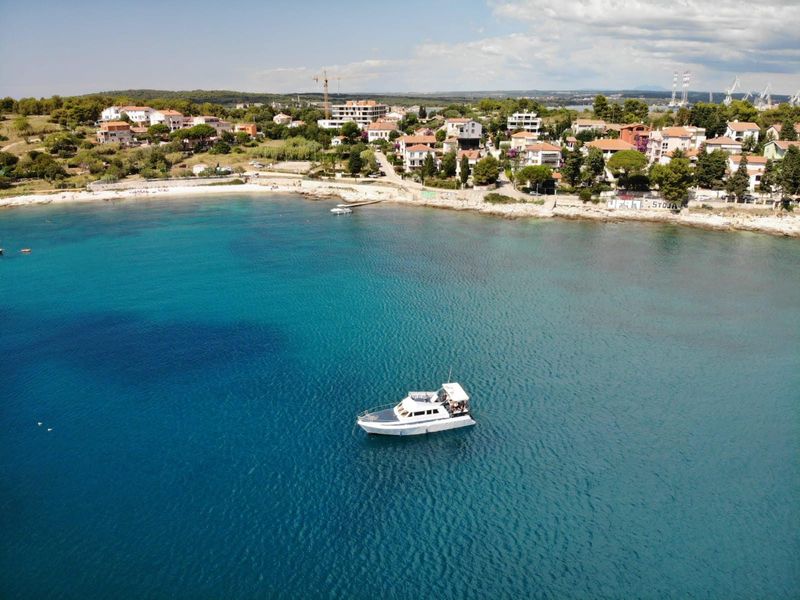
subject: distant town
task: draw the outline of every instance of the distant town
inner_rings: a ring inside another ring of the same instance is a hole
[[[323,100],[315,102],[288,97],[281,101],[217,103],[174,97],[132,103],[129,98],[97,95],[67,98],[1,100],[0,194],[4,196],[83,188],[94,183],[111,183],[129,178],[150,180],[207,177],[230,174],[252,177],[303,162],[302,175],[312,178],[387,178],[376,151],[397,177],[433,189],[492,189],[504,185],[515,192],[507,201],[534,201],[536,196],[575,194],[582,202],[603,202],[611,208],[638,208],[646,198],[659,198],[679,209],[690,201],[764,205],[790,211],[800,191],[800,101],[797,95],[777,105],[729,95],[721,102],[689,102],[686,92],[677,99],[674,91],[668,106],[645,98],[612,98],[598,93],[588,105],[576,107],[548,106],[534,98],[484,98],[445,105],[390,103],[374,99]]]

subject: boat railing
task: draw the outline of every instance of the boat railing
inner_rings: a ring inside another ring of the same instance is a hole
[[[357,415],[357,419],[361,419],[369,414],[377,412],[391,408],[397,407],[397,403],[389,403],[379,406],[373,407],[363,411]]]

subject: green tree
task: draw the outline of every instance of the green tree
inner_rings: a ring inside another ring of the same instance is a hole
[[[360,156],[363,164],[362,171],[366,173],[372,173],[377,172],[379,168],[376,156],[374,150],[370,149],[365,150],[361,151]]]
[[[355,122],[347,122],[342,125],[340,130],[340,134],[345,138],[348,143],[356,143],[361,137],[361,130]]]
[[[782,123],[781,127],[780,138],[783,140],[793,141],[797,141],[798,137],[797,132],[795,128],[795,122],[791,120],[787,120]]]
[[[726,120],[725,107],[721,105],[709,103],[698,103],[691,107],[689,118],[689,123],[694,126],[704,128],[708,138],[715,138],[722,134],[726,128]]]
[[[420,106],[419,110],[418,115],[420,119],[424,119],[427,118],[427,111],[425,107],[426,106]]]
[[[698,186],[705,189],[721,189],[727,168],[727,153],[718,149],[708,153],[704,143],[699,150],[697,162],[695,170],[695,178]]]
[[[455,151],[452,151],[445,154],[442,159],[442,166],[441,170],[443,175],[446,177],[451,177],[455,176],[457,168],[457,155]]]
[[[561,173],[565,180],[569,185],[574,187],[580,179],[580,174],[583,163],[583,154],[577,147],[575,149],[569,152],[562,168]]]
[[[499,165],[498,160],[491,156],[487,156],[476,163],[472,173],[474,185],[487,185],[495,183],[499,176]]]
[[[638,99],[626,99],[623,106],[623,110],[626,122],[643,122],[647,121],[649,114],[649,109],[648,105],[644,100]]]
[[[348,170],[351,175],[355,175],[361,172],[363,166],[363,162],[360,153],[353,150],[350,154],[348,161]]]
[[[746,154],[743,154],[740,159],[738,167],[732,176],[728,178],[725,188],[727,193],[735,196],[737,201],[741,201],[748,192],[749,188],[749,175],[747,169],[748,162]]]
[[[776,180],[777,170],[776,172],[774,161],[770,160],[767,160],[759,185],[759,191],[763,193],[769,194],[773,193],[775,187],[778,182]]]
[[[675,125],[679,126],[683,126],[688,125],[690,121],[691,115],[690,111],[685,107],[680,107],[675,115]]]
[[[553,176],[551,168],[547,166],[526,166],[519,170],[516,175],[516,181],[521,186],[531,188],[542,186],[547,182],[552,180]]]
[[[613,123],[619,123],[624,120],[624,116],[623,107],[619,104],[615,102],[611,102],[608,106],[605,113],[605,121]]]
[[[440,143],[443,142],[446,138],[446,131],[443,129],[439,129],[441,130],[436,131],[435,137],[436,141]]]
[[[585,162],[586,164],[587,171],[592,180],[602,179],[604,174],[605,166],[605,162],[602,151],[599,149],[593,147],[589,149]]]
[[[794,195],[800,193],[800,150],[797,146],[791,145],[787,150],[781,162],[780,171],[780,186],[785,194]]]
[[[616,176],[620,174],[629,175],[641,173],[647,165],[647,158],[640,152],[636,150],[620,150],[608,159],[607,166],[612,173]]]
[[[43,144],[46,150],[52,154],[64,158],[74,156],[77,151],[79,140],[71,133],[64,131],[59,131],[45,137]]]
[[[468,157],[465,155],[463,155],[460,162],[460,166],[459,170],[460,178],[462,185],[466,186],[470,173],[470,167]]]
[[[605,119],[608,108],[608,102],[606,96],[599,94],[595,96],[593,104],[593,111],[595,116],[599,119]]]
[[[684,206],[688,203],[688,191],[692,183],[692,176],[691,167],[688,159],[684,157],[682,153],[676,152],[668,165],[654,164],[650,170],[650,181],[658,187],[663,198],[669,202]]]
[[[231,150],[230,144],[225,141],[221,139],[215,142],[209,151],[209,153],[214,154],[229,154]]]
[[[423,162],[422,171],[421,171],[423,178],[430,178],[436,176],[437,170],[436,163],[432,153],[427,153]]]

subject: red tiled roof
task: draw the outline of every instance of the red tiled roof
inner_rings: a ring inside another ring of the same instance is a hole
[[[405,150],[408,152],[434,152],[430,147],[420,144],[416,144],[418,145],[407,146]]]
[[[525,146],[525,150],[531,152],[560,152],[561,148],[557,146],[551,144],[545,143],[538,143],[534,144]]]
[[[397,124],[392,122],[386,122],[376,121],[378,122],[371,123],[367,126],[367,130],[376,131],[387,131],[385,130],[393,131],[398,129]]]
[[[587,143],[587,146],[599,149],[603,151],[615,151],[635,149],[635,146],[620,139],[599,139]]]
[[[406,144],[425,144],[429,143],[432,144],[436,142],[435,136],[419,135],[408,135],[400,137],[399,140]]]
[[[721,137],[710,139],[706,141],[706,144],[711,145],[736,145],[741,146],[741,143],[736,141],[729,137],[725,136],[721,136]]]
[[[751,122],[742,122],[734,121],[727,123],[727,127],[734,131],[742,131],[759,130],[759,126],[755,123]]]

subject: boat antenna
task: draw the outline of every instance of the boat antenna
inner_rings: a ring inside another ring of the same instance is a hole
[[[448,378],[448,383],[451,383],[452,370],[452,366],[451,364]]]

